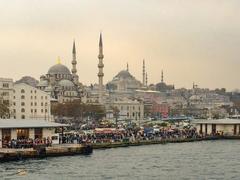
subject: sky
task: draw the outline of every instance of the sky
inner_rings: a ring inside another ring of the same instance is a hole
[[[240,58],[240,0],[234,0],[13,0],[9,1],[0,0],[0,77],[7,77],[17,80],[24,76],[28,75],[38,79],[41,75],[46,74],[49,68],[56,63],[59,55],[62,63],[71,69],[72,51],[72,45],[74,38],[76,42],[78,76],[81,82],[87,85],[98,82],[97,73],[99,32],[103,33],[104,57],[104,83],[108,82],[120,71],[127,68],[125,64],[129,63],[129,70],[138,80],[142,80],[142,62],[145,58],[146,69],[149,83],[157,83],[161,81],[161,70],[164,70],[164,81],[168,84],[174,84],[176,88],[191,88],[194,81],[199,87],[212,89],[225,87],[228,91],[240,88]]]

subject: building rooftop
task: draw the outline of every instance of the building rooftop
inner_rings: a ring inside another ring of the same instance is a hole
[[[226,118],[226,119],[209,120],[199,120],[192,123],[196,124],[240,124],[240,119],[230,119]]]
[[[53,122],[50,122],[43,120],[24,119],[0,119],[0,129],[13,128],[42,128],[59,127],[66,127],[70,125],[57,123]]]

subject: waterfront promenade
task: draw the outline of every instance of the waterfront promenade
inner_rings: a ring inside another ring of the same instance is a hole
[[[146,140],[127,142],[113,142],[99,143],[77,144],[68,144],[54,145],[50,147],[41,148],[37,149],[29,148],[21,149],[5,148],[1,148],[0,151],[0,161],[4,161],[19,160],[30,158],[37,158],[50,157],[61,156],[78,155],[82,154],[83,155],[91,154],[92,153],[94,149],[103,149],[116,148],[136,146],[151,145],[157,144],[180,143],[188,143],[192,142],[216,140],[236,139],[240,140],[240,136],[206,136],[208,137],[188,138],[176,138],[172,139],[150,140]]]

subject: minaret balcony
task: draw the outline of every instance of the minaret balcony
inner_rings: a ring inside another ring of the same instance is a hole
[[[98,68],[103,68],[104,66],[104,64],[98,64]]]
[[[98,76],[100,77],[104,76],[104,73],[100,73],[99,71]]]
[[[103,54],[99,54],[98,57],[98,59],[103,59],[104,57],[104,55]]]

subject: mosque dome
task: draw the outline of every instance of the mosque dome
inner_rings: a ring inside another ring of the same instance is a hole
[[[73,82],[69,80],[65,79],[64,79],[59,82],[59,86],[66,87],[74,87],[75,86]]]
[[[57,64],[53,66],[48,70],[48,74],[54,75],[57,74],[71,74],[69,69],[65,66],[61,64]]]
[[[120,71],[115,77],[116,78],[128,79],[132,79],[134,77],[128,72],[130,71],[124,70]]]

